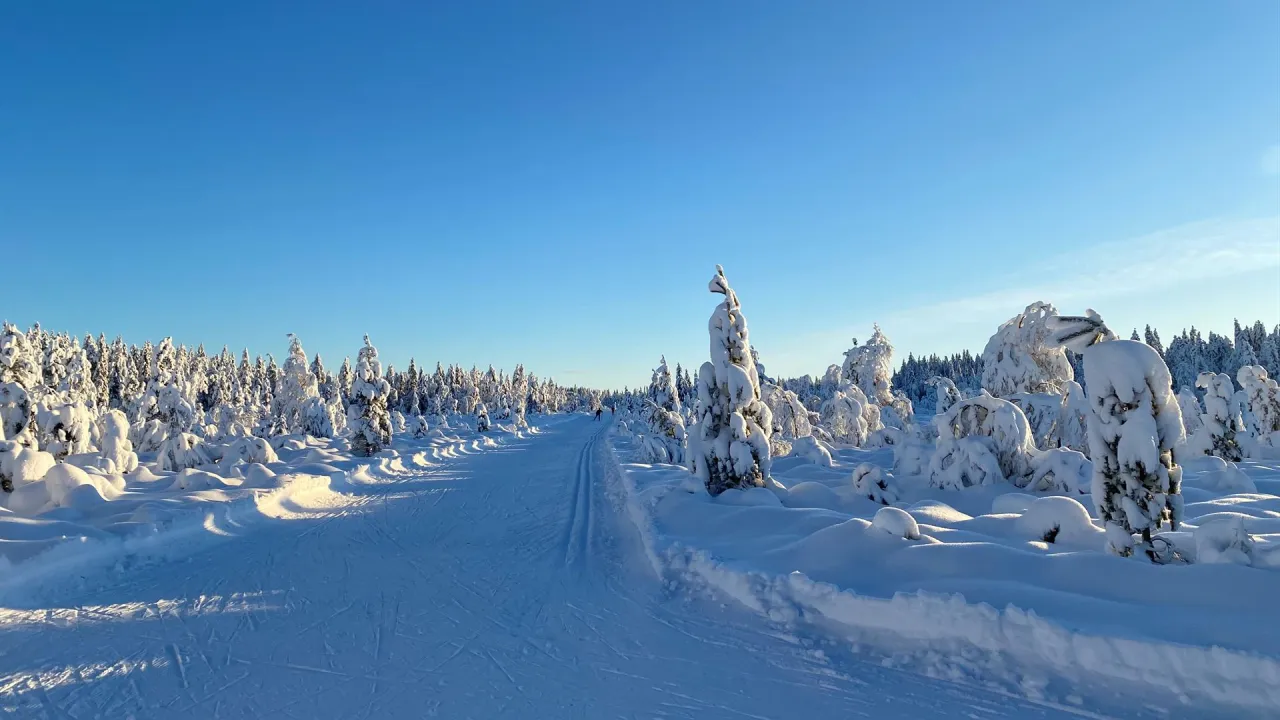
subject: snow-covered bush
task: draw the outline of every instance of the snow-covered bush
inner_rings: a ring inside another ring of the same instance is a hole
[[[963,396],[953,381],[949,378],[941,376],[934,376],[927,381],[927,385],[935,388],[936,395],[935,414],[940,415],[944,413],[954,405],[963,400]]]
[[[422,415],[418,415],[414,418],[412,431],[414,438],[423,439],[429,436],[429,424],[426,417]]]
[[[774,437],[793,439],[812,435],[812,428],[809,418],[809,412],[795,392],[771,385],[762,390],[763,399],[772,412]]]
[[[89,450],[92,427],[92,416],[87,406],[82,402],[60,402],[48,407],[42,403],[37,413],[37,424],[41,432],[41,446],[59,461],[64,460],[68,455],[84,453]]]
[[[25,484],[38,481],[56,462],[51,454],[21,445],[18,441],[0,441],[0,488],[6,493],[11,493]]]
[[[1088,455],[1087,419],[1091,412],[1086,395],[1082,387],[1074,381],[1067,381],[1065,385],[1066,395],[1060,407],[1060,413],[1057,425],[1057,434],[1060,447],[1077,451]]]
[[[404,414],[397,410],[392,410],[390,413],[391,426],[393,435],[398,434],[404,434],[407,430],[407,420]]]
[[[929,468],[935,449],[935,443],[932,438],[926,436],[920,427],[916,425],[915,432],[905,432],[901,440],[893,444],[892,449],[894,459],[893,466],[894,472],[901,476],[924,476],[928,474]]]
[[[1157,562],[1167,561],[1170,549],[1166,542],[1160,548],[1153,541],[1153,533],[1167,522],[1177,531],[1182,515],[1181,468],[1174,463],[1173,450],[1184,438],[1184,431],[1168,368],[1157,352],[1142,342],[1116,339],[1097,314],[1090,310],[1085,317],[1059,317],[1054,324],[1055,341],[1082,354],[1091,411],[1088,424],[1091,457],[1093,464],[1092,497],[1098,516],[1105,524],[1109,549],[1124,557],[1140,552]]]
[[[1067,448],[1053,448],[1036,453],[1033,459],[1031,479],[1026,487],[1032,490],[1087,494],[1091,492],[1092,464],[1083,453]]]
[[[0,382],[0,439],[6,439],[31,447],[37,447],[33,424],[35,408],[26,390],[16,382]]]
[[[864,394],[855,386],[846,386],[841,390],[836,390],[832,396],[823,403],[820,413],[821,423],[835,441],[855,446],[863,445],[873,430],[867,419],[869,411],[875,413],[878,425],[879,409],[867,402]]]
[[[281,371],[280,387],[273,397],[273,411],[279,418],[279,428],[285,433],[300,433],[323,438],[333,437],[337,430],[332,408],[321,395],[317,378],[308,365],[306,355],[298,337],[290,334],[289,356],[285,361]]]
[[[1023,512],[1015,523],[1016,528],[1027,537],[1047,543],[1087,541],[1098,535],[1098,531],[1092,523],[1087,510],[1079,501],[1068,497],[1042,497],[1034,500]]]
[[[690,451],[692,470],[713,497],[728,489],[764,486],[770,477],[771,459],[769,442],[772,428],[772,411],[761,401],[759,380],[751,352],[747,323],[735,292],[731,289],[721,267],[717,265],[717,272],[709,284],[709,290],[725,297],[708,322],[711,360],[701,366],[698,376],[698,421],[693,430]]]
[[[893,477],[884,473],[880,467],[867,463],[863,463],[854,468],[852,479],[855,492],[874,501],[883,505],[890,505],[898,501],[899,495],[896,484],[892,483]]]
[[[1238,372],[1237,379],[1242,388],[1248,403],[1253,425],[1251,429],[1259,444],[1271,447],[1280,447],[1280,384],[1269,377],[1264,367],[1254,365],[1242,367]]]
[[[1203,409],[1194,391],[1185,387],[1178,392],[1177,399],[1184,425],[1185,434],[1189,440],[1198,432],[1202,424]]]
[[[391,419],[388,411],[387,402],[391,387],[383,377],[377,351],[366,334],[364,341],[364,346],[360,349],[356,368],[353,373],[348,420],[348,429],[351,435],[351,451],[355,456],[370,457],[390,444],[392,435]]]
[[[126,416],[120,410],[109,410],[100,416],[97,422],[99,449],[102,461],[99,467],[108,472],[125,473],[131,472],[138,467],[138,459],[128,438],[129,426]]]
[[[833,460],[830,450],[822,442],[810,435],[806,435],[792,440],[792,454],[805,459],[809,462],[824,467],[833,467]]]
[[[248,464],[259,464],[263,465],[278,462],[279,458],[275,450],[266,439],[255,437],[247,437],[233,443],[223,454],[222,462],[226,467],[239,461]]]
[[[978,396],[961,401],[933,419],[939,437],[937,450],[930,463],[930,481],[935,487],[956,488],[986,484],[1007,480],[1020,488],[1027,484],[1032,472],[1032,462],[1036,450],[1026,418],[1015,404],[983,393]]]
[[[179,432],[169,436],[160,448],[158,460],[161,470],[176,471],[192,468],[211,463],[212,459],[203,441],[193,434],[186,432]]]
[[[342,409],[340,403],[327,402],[321,397],[315,396],[306,398],[301,407],[301,412],[299,416],[300,424],[298,431],[317,438],[331,438],[336,436],[342,424]]]
[[[884,531],[898,537],[909,540],[919,540],[921,535],[918,523],[910,514],[899,508],[887,506],[877,511],[873,518],[871,527]]]
[[[866,344],[860,346],[855,343],[854,347],[845,353],[845,360],[841,370],[841,375],[844,381],[861,389],[866,398],[878,405],[883,406],[892,404],[891,382],[893,373],[892,362],[892,346],[877,324],[871,337]]]
[[[1187,441],[1187,450],[1193,454],[1213,455],[1232,462],[1240,461],[1247,456],[1243,435],[1243,423],[1238,413],[1232,411],[1231,404],[1234,389],[1230,378],[1225,374],[1206,372],[1198,376],[1196,386],[1205,390],[1204,406],[1206,410],[1200,419],[1200,427],[1196,434]]]
[[[20,388],[27,391],[34,391],[42,381],[40,350],[32,347],[26,335],[6,321],[0,329],[0,383],[14,383]]]
[[[476,405],[475,413],[476,423],[476,428],[478,432],[488,432],[492,426],[486,405],[482,401]]]
[[[1196,562],[1204,564],[1227,564],[1252,565],[1254,557],[1254,539],[1247,531],[1244,525],[1244,516],[1237,515],[1230,517],[1215,519],[1195,529],[1193,533],[1196,549]]]
[[[1074,379],[1073,371],[1063,348],[1054,345],[1050,324],[1059,314],[1052,304],[1036,302],[1028,306],[1023,312],[1001,325],[986,345],[982,357],[983,364],[982,387],[995,397],[1006,398],[1018,393],[1045,393],[1062,394],[1065,382]]]
[[[1018,406],[1026,418],[1031,431],[1035,446],[1040,449],[1055,448],[1061,446],[1061,431],[1059,427],[1059,421],[1063,412],[1065,396],[1053,393],[1013,393],[1005,399]]]

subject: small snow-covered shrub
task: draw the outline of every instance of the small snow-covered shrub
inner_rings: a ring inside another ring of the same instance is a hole
[[[1204,564],[1229,564],[1252,565],[1254,556],[1254,539],[1246,530],[1244,524],[1244,516],[1239,515],[1232,517],[1215,519],[1195,529],[1193,533],[1196,549],[1196,562]]]
[[[97,421],[100,451],[102,459],[101,468],[109,472],[129,473],[138,466],[138,459],[128,438],[129,426],[126,416],[120,410],[110,410],[102,415]]]
[[[1196,457],[1188,460],[1184,469],[1184,483],[1188,483],[1188,473],[1195,473],[1189,480],[1197,487],[1225,493],[1250,493],[1257,492],[1257,487],[1253,480],[1234,463],[1226,461],[1218,457],[1210,455],[1203,457]]]
[[[1238,413],[1232,411],[1231,406],[1234,390],[1230,377],[1225,374],[1206,372],[1198,376],[1196,386],[1205,389],[1205,412],[1201,417],[1200,427],[1194,436],[1187,441],[1187,450],[1194,454],[1203,454],[1216,456],[1228,461],[1237,462],[1245,458],[1247,454],[1242,443],[1243,423]]]
[[[161,469],[167,471],[178,471],[211,463],[212,459],[206,447],[201,439],[191,433],[179,432],[166,439],[160,448],[158,458]]]
[[[479,402],[476,407],[475,416],[477,432],[488,432],[491,428],[491,423],[486,404]]]
[[[0,441],[0,489],[10,493],[25,484],[40,480],[44,475],[56,462],[51,454],[26,447],[15,441]]]
[[[927,385],[935,388],[936,395],[935,414],[939,415],[944,413],[957,403],[963,400],[963,396],[953,381],[949,378],[941,376],[934,376],[927,381]]]
[[[413,428],[413,436],[417,439],[425,439],[429,433],[429,424],[426,418],[420,414],[414,417]]]
[[[810,462],[825,467],[832,467],[833,462],[830,450],[814,437],[809,435],[796,438],[792,441],[792,451],[796,456],[804,458]]]
[[[0,438],[17,442],[28,447],[37,447],[33,425],[35,409],[26,390],[15,382],[0,383]]]
[[[1245,395],[1253,424],[1251,429],[1260,445],[1271,447],[1280,447],[1280,384],[1275,380],[1270,378],[1263,367],[1254,365],[1240,368],[1237,375],[1237,379]]]
[[[1177,397],[1184,426],[1185,434],[1188,439],[1192,438],[1200,429],[1202,422],[1203,409],[1194,391],[1185,387],[1178,392]]]
[[[407,422],[404,414],[397,410],[390,411],[391,426],[393,435],[398,434],[404,434],[407,429]]]
[[[848,387],[843,390],[837,390],[834,395],[822,404],[820,413],[821,423],[825,430],[829,432],[834,441],[855,446],[861,446],[866,442],[870,429],[866,419],[869,407],[875,409],[866,402],[865,396],[855,387]],[[875,410],[878,419],[878,409]]]
[[[1026,508],[1016,521],[1015,526],[1021,532],[1033,539],[1049,543],[1086,541],[1102,534],[1091,522],[1087,509],[1078,501],[1068,497],[1051,496],[1037,499]]]
[[[1051,393],[1016,393],[1006,398],[1012,403],[1018,406],[1025,416],[1032,434],[1034,445],[1040,449],[1056,448],[1062,445],[1060,422],[1064,405],[1064,396]]]
[[[878,529],[889,533],[895,536],[909,540],[919,540],[921,535],[918,523],[910,514],[899,508],[886,506],[879,509],[873,518],[871,526]]]
[[[939,435],[937,450],[930,463],[930,478],[934,487],[955,488],[994,483],[1005,479],[1018,487],[1026,486],[1032,471],[1032,460],[1036,451],[1028,423],[1020,409],[1012,403],[984,393],[978,396],[961,401],[933,419]]]
[[[923,476],[928,474],[930,464],[935,448],[935,443],[920,433],[905,433],[901,442],[893,443],[892,448],[894,460],[893,467],[895,474],[906,476]]]
[[[890,505],[898,501],[899,494],[895,485],[891,483],[892,476],[886,474],[877,466],[867,463],[862,463],[855,468],[852,477],[854,488],[857,493],[883,505]]]
[[[1091,492],[1091,482],[1093,466],[1090,460],[1081,453],[1067,448],[1054,448],[1037,453],[1033,460],[1033,469],[1028,489],[1044,492],[1049,491],[1084,494]]]
[[[263,464],[278,462],[279,458],[271,444],[264,439],[256,437],[248,437],[233,443],[223,455],[223,462],[242,462],[248,464],[258,463]]]

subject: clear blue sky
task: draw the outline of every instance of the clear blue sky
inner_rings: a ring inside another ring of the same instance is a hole
[[[289,331],[335,366],[370,332],[387,362],[517,363],[566,383],[643,384],[660,354],[691,364],[707,358],[706,321],[717,300],[705,290],[715,262],[723,263],[744,304],[755,342],[774,373],[820,372],[878,320],[902,353],[979,349],[998,323],[1039,298],[1074,313],[1093,306],[1116,326],[1229,328],[1232,316],[1280,323],[1280,4],[1272,2],[684,2],[457,3],[83,2],[0,5],[0,315],[25,325],[38,318],[47,328],[241,348],[283,356]]]

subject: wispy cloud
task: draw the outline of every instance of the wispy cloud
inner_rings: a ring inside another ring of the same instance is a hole
[[[1046,300],[1064,308],[1101,299],[1147,292],[1194,280],[1225,277],[1280,266],[1280,216],[1245,220],[1213,220],[1198,222],[1124,241],[1097,244],[1037,262],[1019,272],[1031,281],[959,299],[898,311],[885,321],[915,322],[931,318],[979,315],[1001,310],[1011,317],[1033,300]]]
[[[1260,165],[1263,173],[1267,175],[1280,175],[1280,144],[1275,144],[1266,149],[1263,154]]]

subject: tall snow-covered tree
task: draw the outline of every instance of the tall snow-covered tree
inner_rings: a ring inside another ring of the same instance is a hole
[[[1173,449],[1184,439],[1184,429],[1169,370],[1156,351],[1144,343],[1117,340],[1095,312],[1091,311],[1084,317],[1057,317],[1052,324],[1053,342],[1070,347],[1084,356],[1086,385],[1091,411],[1088,421],[1090,456],[1093,462],[1092,498],[1099,517],[1104,521],[1109,549],[1123,557],[1140,553],[1159,563],[1172,559],[1169,544],[1158,542],[1152,534],[1167,522],[1173,530],[1178,530],[1182,515],[1181,468],[1174,462]]]
[[[354,372],[349,357],[345,357],[343,362],[337,375],[337,383],[339,391],[344,402],[349,402],[354,381]]]
[[[366,334],[358,359],[353,378],[351,400],[348,410],[348,426],[351,436],[351,450],[354,455],[367,457],[375,454],[391,443],[392,428],[387,402],[390,391],[389,385],[383,376],[377,352]]]
[[[1264,367],[1256,365],[1242,367],[1236,376],[1246,396],[1253,425],[1250,429],[1259,444],[1268,447],[1280,447],[1280,384],[1269,377]]]
[[[1197,379],[1196,386],[1205,390],[1204,405],[1205,411],[1201,418],[1200,426],[1196,433],[1187,443],[1188,449],[1191,453],[1217,456],[1231,462],[1237,462],[1246,457],[1246,446],[1242,444],[1244,427],[1240,415],[1232,409],[1234,388],[1230,377],[1222,373],[1204,372]]]
[[[859,346],[855,340],[854,347],[845,353],[845,360],[840,372],[844,381],[858,386],[869,401],[881,406],[889,406],[894,402],[890,386],[893,373],[892,362],[893,347],[877,324],[871,337],[865,344]]]
[[[1075,378],[1064,349],[1052,343],[1049,325],[1059,314],[1052,304],[1035,301],[1021,313],[1002,324],[986,345],[982,357],[982,387],[995,397],[1006,398],[1018,393],[1044,393],[1063,394],[1064,383]]]
[[[760,384],[752,357],[747,323],[736,294],[730,286],[721,267],[717,266],[716,274],[709,283],[709,291],[725,297],[708,322],[711,360],[700,367],[698,382],[698,420],[690,450],[694,474],[700,478],[713,497],[729,489],[762,486],[770,479],[771,460],[769,443],[772,426],[771,413],[760,397]]]
[[[650,460],[657,462],[683,463],[685,454],[686,434],[679,395],[674,379],[663,355],[658,367],[653,371],[648,393],[646,418],[651,436],[646,439],[645,448]]]
[[[333,423],[328,416],[328,407],[320,397],[318,384],[308,365],[306,356],[299,338],[295,335],[289,334],[290,344],[288,355],[281,372],[279,388],[273,399],[273,412],[277,416],[281,431],[285,433],[304,433],[318,437],[331,437],[334,433]]]

